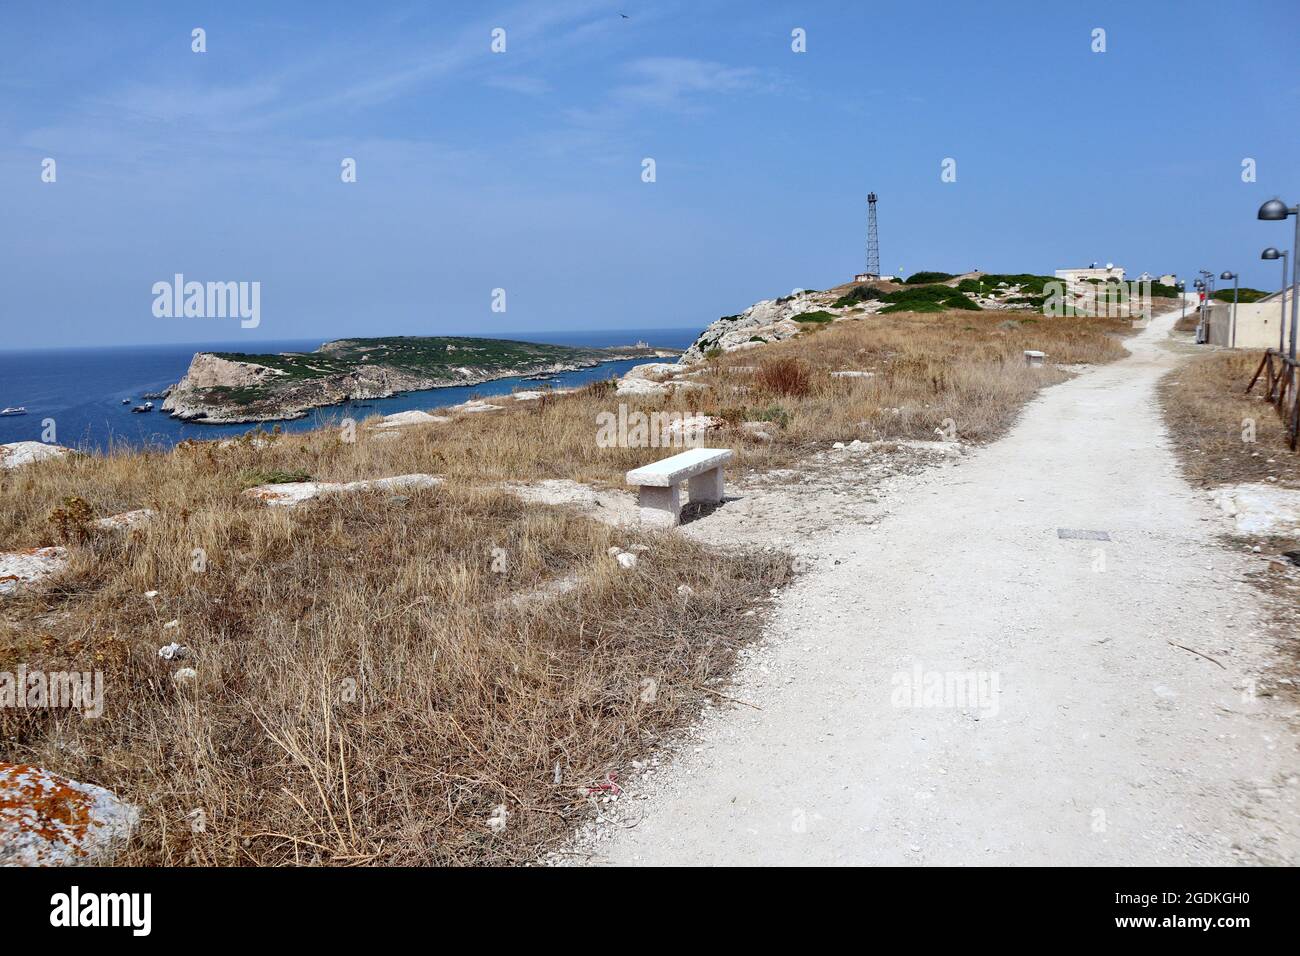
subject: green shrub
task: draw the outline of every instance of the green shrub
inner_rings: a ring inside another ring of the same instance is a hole
[[[920,285],[946,281],[954,278],[954,275],[943,272],[931,271],[922,271],[909,276],[905,281],[905,285]]]
[[[890,305],[881,310],[880,314],[885,314],[905,312],[924,313],[935,313],[945,311],[945,307],[937,302],[922,300],[908,301]]]
[[[980,310],[980,306],[968,298],[959,289],[938,285],[930,285],[905,288],[888,293],[882,298],[892,305],[881,312],[917,311],[934,312],[947,309]],[[934,308],[899,308],[895,306],[917,306],[923,304],[935,306]]]
[[[1242,286],[1238,291],[1238,303],[1254,303],[1272,293]],[[1215,300],[1231,303],[1233,299],[1233,289],[1217,289],[1213,296]],[[1153,295],[1157,294],[1153,291]]]
[[[793,317],[793,321],[801,323],[827,323],[833,321],[835,316],[830,313],[823,310],[802,313]]]
[[[963,292],[990,293],[997,289],[999,285],[1019,286],[1021,294],[1040,296],[1045,294],[1046,283],[1063,281],[1051,276],[1031,274],[986,274],[982,277],[964,279],[957,285],[957,289]]]
[[[847,293],[839,298],[832,304],[832,308],[845,308],[869,300],[881,300],[885,294],[877,288],[863,285],[854,287]]]
[[[780,404],[773,404],[765,408],[752,408],[747,413],[747,420],[769,422],[777,424],[783,428],[788,424],[789,416]]]

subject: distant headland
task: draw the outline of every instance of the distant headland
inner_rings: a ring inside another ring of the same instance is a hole
[[[289,420],[304,417],[311,409],[349,401],[386,398],[400,393],[444,387],[473,385],[505,377],[554,374],[626,359],[676,357],[679,350],[652,347],[643,342],[623,347],[575,347],[499,339],[451,336],[390,336],[371,338],[349,338],[327,342],[314,351],[261,354],[202,352],[195,354],[184,377],[167,390],[163,410],[180,419],[201,423],[222,424]]]

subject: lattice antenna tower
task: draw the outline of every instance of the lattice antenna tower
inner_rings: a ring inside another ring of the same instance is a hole
[[[877,197],[874,192],[870,192],[867,197],[868,213],[866,263],[866,273],[875,276],[881,275],[877,220]]]

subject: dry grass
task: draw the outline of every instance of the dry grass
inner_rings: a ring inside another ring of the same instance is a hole
[[[1283,484],[1300,484],[1300,458],[1286,447],[1284,423],[1274,408],[1262,399],[1264,388],[1262,378],[1250,395],[1244,392],[1263,355],[1255,351],[1218,351],[1198,355],[1160,382],[1159,393],[1165,416],[1174,436],[1174,446],[1188,478],[1200,487],[1209,488],[1224,484],[1264,481],[1271,477]],[[1250,423],[1254,425],[1254,443],[1243,440]]]
[[[961,439],[978,443],[995,439],[1011,425],[1022,406],[1040,387],[1063,380],[1067,374],[1050,367],[1027,368],[1022,355],[1027,348],[1047,351],[1050,363],[1104,363],[1126,355],[1120,337],[1131,332],[1131,322],[1120,319],[1008,319],[1008,313],[951,312],[935,314],[894,314],[812,327],[792,340],[725,354],[692,379],[710,386],[660,398],[614,396],[610,389],[588,389],[584,394],[508,413],[522,417],[516,427],[501,427],[500,414],[475,416],[438,430],[436,454],[440,472],[485,479],[558,478],[621,486],[624,472],[662,456],[660,449],[599,448],[593,440],[597,414],[617,412],[620,402],[635,410],[706,414],[734,424],[746,420],[769,420],[785,426],[768,429],[774,440],[763,442],[734,427],[710,435],[709,444],[734,448],[740,469],[780,467],[794,463],[812,447],[840,440],[931,438],[951,418]],[[838,370],[872,370],[871,378],[835,378],[829,373]]]
[[[92,721],[58,712],[0,711],[0,759],[32,763],[105,785],[144,805],[146,821],[124,862],[149,864],[474,863],[530,859],[582,814],[588,786],[637,757],[694,713],[758,623],[742,614],[785,579],[781,560],[710,555],[676,535],[652,538],[635,571],[621,570],[605,552],[610,545],[630,546],[638,538],[556,509],[526,507],[503,493],[454,486],[412,493],[404,503],[379,493],[337,496],[289,513],[232,496],[238,461],[219,461],[215,471],[183,454],[42,465],[5,487],[6,525],[69,492],[116,502],[133,490],[162,511],[158,522],[130,534],[93,533],[55,587],[25,591],[0,606],[0,669],[103,670],[106,682],[106,715]],[[178,688],[156,650],[174,639],[193,649],[197,684]],[[582,584],[557,600],[518,605],[507,599],[569,574]],[[490,833],[487,818],[498,804],[511,814],[504,835]],[[508,556],[504,574],[493,570],[494,547]],[[192,833],[193,812],[202,811],[205,829]],[[642,699],[647,678],[658,683],[653,699]],[[195,548],[206,555],[206,570],[194,570]],[[695,591],[688,601],[676,591],[683,583]]]
[[[664,455],[664,449],[597,448],[595,416],[625,401],[600,384],[579,394],[406,430],[399,439],[381,440],[366,428],[353,443],[328,430],[221,448],[205,441],[174,450],[52,460],[0,476],[0,550],[69,542],[73,566],[50,587],[27,589],[0,603],[0,669],[103,670],[107,686],[106,713],[94,721],[60,712],[0,711],[0,760],[30,763],[109,787],[144,807],[144,823],[123,862],[143,864],[405,864],[527,861],[565,835],[587,810],[588,788],[683,726],[725,679],[738,649],[756,633],[761,617],[744,615],[787,579],[784,558],[715,554],[675,534],[637,537],[556,509],[526,506],[495,488],[494,481],[562,478],[621,485],[623,471]],[[1081,319],[1007,323],[1005,314],[890,315],[824,327],[762,350],[763,375],[740,370],[761,356],[744,350],[714,362],[697,379],[711,386],[666,399],[625,399],[631,407],[771,421],[774,440],[763,444],[730,427],[714,437],[737,450],[743,468],[795,462],[808,447],[839,439],[929,437],[950,418],[967,441],[1000,435],[1034,391],[1065,373],[1025,367],[1023,349],[1042,348],[1055,363],[1105,362],[1121,356],[1125,322]],[[442,473],[447,485],[399,497],[374,492],[330,498],[293,511],[266,508],[241,492],[274,472],[341,481],[413,472]],[[154,523],[127,534],[90,530],[86,519],[144,507],[159,512]],[[550,601],[511,601],[568,577],[580,586]],[[618,569],[607,548],[648,545],[634,571]],[[156,650],[173,639],[193,649],[191,661],[164,663]],[[510,813],[504,834],[492,833],[487,819],[498,804]],[[171,675],[182,663],[198,670],[197,682],[177,687]],[[833,378],[836,369],[872,369],[871,378]],[[507,554],[504,574],[492,569],[497,547]]]

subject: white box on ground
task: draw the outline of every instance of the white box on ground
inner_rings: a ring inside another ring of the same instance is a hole
[[[693,449],[627,472],[626,482],[639,488],[638,502],[641,522],[664,527],[674,527],[680,523],[681,497],[681,483],[688,480],[689,498],[692,503],[717,503],[722,501],[724,494],[723,466],[734,456],[730,449]]]
[[[1045,361],[1046,353],[1036,350],[1025,350],[1024,353],[1026,363],[1031,366],[1039,366],[1043,365]]]

